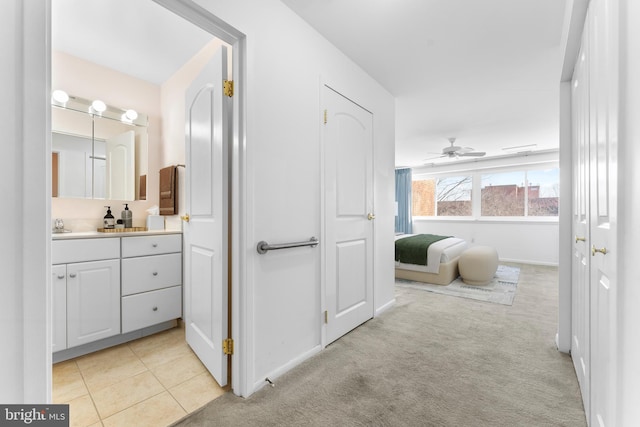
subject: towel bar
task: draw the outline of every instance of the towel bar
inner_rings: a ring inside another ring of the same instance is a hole
[[[283,244],[277,244],[271,245],[264,241],[260,241],[257,245],[257,252],[260,254],[264,254],[271,250],[277,250],[291,248],[307,246],[315,247],[319,244],[319,240],[315,237],[311,237],[308,241],[287,243]]]

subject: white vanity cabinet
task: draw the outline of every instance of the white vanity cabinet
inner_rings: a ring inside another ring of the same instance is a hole
[[[84,234],[58,236],[52,242],[52,264],[53,334],[52,350],[54,362],[65,360],[175,327],[182,314],[182,237],[180,233],[143,233],[132,236],[127,233],[117,233],[113,236],[88,232]]]
[[[60,351],[67,348],[66,308],[67,280],[66,265],[54,265],[52,268],[52,320],[53,325],[52,338],[52,352]]]
[[[52,259],[55,264],[52,268],[53,302],[53,352],[77,346],[116,335],[120,333],[120,241],[116,238],[69,240],[52,242]]]
[[[167,235],[122,237],[122,332],[125,333],[181,317],[182,313],[182,240],[180,234]]]

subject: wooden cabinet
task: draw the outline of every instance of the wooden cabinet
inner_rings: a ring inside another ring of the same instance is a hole
[[[181,235],[126,237],[122,237],[122,333],[129,332],[165,321],[181,317],[182,313],[182,244]]]

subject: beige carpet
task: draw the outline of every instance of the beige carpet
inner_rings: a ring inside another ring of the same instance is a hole
[[[521,268],[517,297],[512,306],[502,305],[436,294],[408,288],[397,288],[397,307],[368,322],[332,344],[319,354],[276,380],[276,388],[266,387],[245,400],[228,393],[177,424],[181,426],[489,426],[586,426],[578,385],[569,356],[556,351],[554,342],[557,320],[557,268],[517,265]]]

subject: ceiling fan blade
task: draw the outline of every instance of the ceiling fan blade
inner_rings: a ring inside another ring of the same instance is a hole
[[[485,155],[487,153],[483,152],[467,152],[465,153],[461,153],[457,154],[460,156],[477,157],[481,157]]]
[[[448,157],[445,155],[440,155],[438,156],[432,157],[424,159],[423,158],[423,162],[427,162],[431,160],[438,159],[444,157]]]

